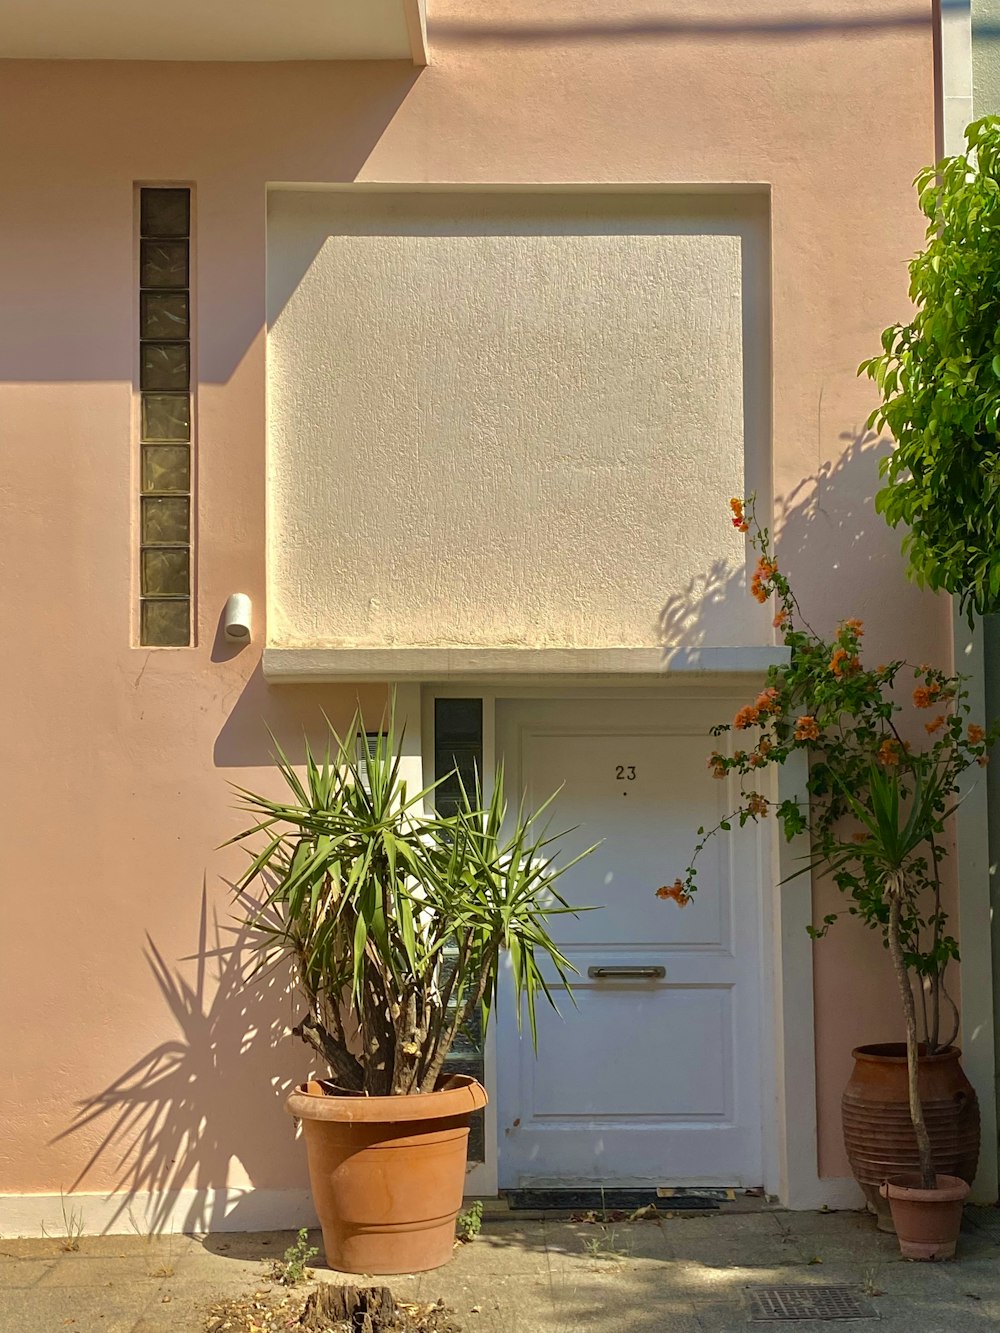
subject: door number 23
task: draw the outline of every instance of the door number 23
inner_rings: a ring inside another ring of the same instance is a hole
[[[636,777],[636,769],[635,765],[616,765],[616,779],[619,781],[634,781]]]

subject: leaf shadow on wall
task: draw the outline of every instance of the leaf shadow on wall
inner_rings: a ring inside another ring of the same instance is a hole
[[[278,1046],[297,1048],[288,1037],[289,989],[286,975],[275,970],[250,980],[249,931],[221,925],[214,911],[210,922],[207,890],[203,889],[197,950],[192,959],[195,977],[169,965],[149,935],[146,956],[162,1000],[178,1030],[176,1037],[160,1042],[100,1091],[81,1100],[71,1125],[53,1141],[78,1135],[97,1142],[69,1190],[81,1189],[98,1163],[113,1157],[116,1179],[106,1192],[123,1195],[107,1230],[120,1230],[122,1220],[143,1234],[252,1229],[262,1223],[251,1215],[241,1224],[246,1202],[227,1203],[224,1192],[236,1168],[253,1184],[286,1180],[295,1168],[281,1169],[282,1145],[297,1155],[293,1123],[282,1106],[293,1079],[278,1072],[283,1061],[273,1053]]]
[[[892,656],[899,652],[899,626],[906,630],[906,654],[919,661],[939,656],[940,628],[950,613],[945,599],[936,599],[906,579],[900,549],[902,531],[892,531],[874,510],[874,496],[879,484],[878,463],[891,451],[891,442],[861,427],[841,434],[845,452],[801,480],[788,495],[776,497],[771,527],[777,561],[792,578],[807,619],[820,634],[831,631],[839,620],[857,615],[866,621],[868,655]],[[731,643],[732,608],[748,598],[747,571],[719,560],[665,602],[659,617],[659,639],[669,660],[670,651]],[[729,512],[718,515],[720,526],[729,523]],[[885,622],[891,621],[891,633],[885,634]],[[768,523],[766,512],[759,513],[762,523]]]

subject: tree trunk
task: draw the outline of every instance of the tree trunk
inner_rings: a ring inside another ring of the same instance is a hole
[[[936,1177],[930,1141],[925,1122],[919,1090],[919,1053],[915,1007],[910,980],[905,967],[900,927],[902,883],[900,876],[897,882],[889,884],[890,907],[888,929],[888,944],[902,1000],[906,1025],[906,1038],[909,1104],[911,1118],[917,1143],[920,1166],[921,1187],[927,1189],[934,1188]]]
[[[360,1063],[346,1048],[341,1046],[319,1021],[308,1014],[299,1024],[292,1028],[292,1032],[313,1048],[328,1063],[335,1083],[346,1091],[361,1091],[364,1087],[364,1071]]]

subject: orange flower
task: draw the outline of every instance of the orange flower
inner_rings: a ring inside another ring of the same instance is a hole
[[[863,621],[856,618],[852,618],[844,622],[844,627],[852,632],[858,639],[864,635]]]
[[[660,899],[667,899],[675,901],[679,907],[683,907],[691,900],[691,896],[686,890],[682,881],[678,877],[671,886],[662,886],[656,890],[656,897]]]
[[[925,723],[925,729],[928,734],[934,734],[942,727],[946,720],[945,715],[939,715],[926,725]]]
[[[884,765],[888,767],[898,765],[900,759],[898,743],[890,738],[885,738],[879,747],[878,756],[879,761]]]
[[[758,560],[756,568],[751,581],[751,593],[758,602],[765,603],[771,591],[765,585],[777,572],[777,564],[762,556]]]
[[[976,763],[981,767],[985,768],[989,761],[989,756],[985,754],[978,756]]]
[[[788,612],[782,607],[776,614],[773,619],[772,624],[774,628],[782,628],[787,620],[788,618]]]
[[[759,720],[759,711],[754,705],[747,705],[739,710],[734,719],[733,726],[737,729],[746,729],[756,724]]]
[[[769,737],[765,736],[760,739],[757,747],[760,753],[765,756],[769,754],[773,747],[772,742]]]
[[[971,744],[977,745],[983,742],[985,738],[985,732],[982,727],[974,723],[970,723],[968,729],[968,738]]]
[[[774,687],[770,687],[759,695],[756,701],[755,706],[759,714],[763,715],[778,710],[780,695],[778,690]]]
[[[858,658],[849,654],[843,647],[836,647],[830,661],[829,668],[833,674],[839,677],[856,672],[860,667],[860,663]]]
[[[711,769],[713,777],[720,779],[726,777],[726,762],[724,757],[717,752],[713,752],[708,761],[708,767]]]
[[[734,527],[741,533],[745,533],[750,529],[744,514],[743,500],[734,497],[730,502],[730,506],[732,513],[732,522]]]
[[[814,716],[804,715],[797,719],[794,734],[794,740],[819,740],[820,731]]]
[[[924,687],[917,687],[913,692],[913,702],[916,708],[922,709],[930,707],[933,701],[933,697],[928,689]]]
[[[748,815],[754,818],[767,815],[769,807],[769,802],[765,797],[755,792],[749,794],[745,808]]]

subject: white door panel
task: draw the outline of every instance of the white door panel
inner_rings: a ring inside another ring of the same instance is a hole
[[[529,804],[538,805],[561,786],[551,817],[554,829],[575,826],[560,855],[567,859],[594,841],[601,846],[559,883],[572,904],[599,909],[552,920],[552,932],[577,970],[572,999],[557,988],[558,1013],[539,1007],[537,1059],[527,1032],[519,1035],[509,992],[498,1016],[500,1183],[508,1187],[535,1182],[647,1184],[692,1181],[756,1185],[761,1178],[759,1047],[759,895],[755,830],[717,839],[701,862],[697,899],[684,910],[654,897],[657,886],[674,881],[690,857],[697,826],[716,824],[734,798],[726,782],[713,779],[707,768],[708,726],[719,717],[719,704],[652,700],[511,700],[498,704],[497,742],[513,791],[523,787]]]

